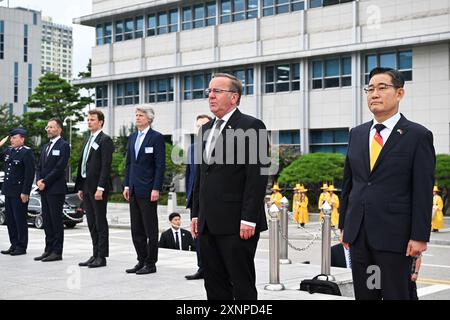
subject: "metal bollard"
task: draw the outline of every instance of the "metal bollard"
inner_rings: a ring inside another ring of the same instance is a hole
[[[168,209],[168,214],[175,212],[176,212],[177,202],[177,197],[176,192],[169,192],[168,195],[168,204],[167,211]]]
[[[284,285],[279,283],[279,243],[278,216],[279,210],[276,205],[272,205],[269,210],[270,218],[270,230],[269,249],[270,263],[269,267],[270,275],[270,283],[264,287],[265,290],[274,291],[279,291],[284,290]]]
[[[323,220],[324,218],[322,229],[322,250],[321,273],[327,275],[328,275],[330,280],[334,280],[334,277],[330,275],[331,263],[331,214],[332,208],[326,201],[322,207],[323,215]]]
[[[280,235],[280,263],[283,264],[291,264],[291,260],[289,259],[288,258],[288,219],[289,221],[288,212],[288,207],[289,203],[288,198],[284,197],[283,198],[280,202],[282,207],[281,210],[280,224],[281,226],[281,233],[283,236]]]

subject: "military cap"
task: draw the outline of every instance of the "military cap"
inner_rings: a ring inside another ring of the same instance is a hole
[[[27,131],[25,129],[21,128],[15,128],[11,130],[9,135],[11,136],[18,135],[18,134],[25,137],[27,135]]]

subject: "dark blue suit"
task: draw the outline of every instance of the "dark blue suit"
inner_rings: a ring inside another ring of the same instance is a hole
[[[44,227],[46,238],[45,252],[50,253],[62,254],[63,249],[64,231],[62,215],[64,202],[67,191],[65,172],[70,155],[70,145],[61,138],[57,140],[47,156],[46,153],[49,143],[43,147],[37,168],[36,179],[38,181],[42,179],[45,184],[45,189],[41,192],[42,212],[44,223]]]
[[[350,244],[351,250],[352,269],[356,299],[409,299],[410,272],[412,259],[406,256],[407,247],[409,240],[429,242],[431,223],[432,192],[434,181],[435,155],[432,132],[422,126],[407,120],[403,115],[393,129],[371,171],[369,165],[369,137],[372,121],[351,129],[348,151],[345,163],[339,222],[339,228],[344,231],[343,241]],[[368,290],[366,279],[373,273],[367,273],[367,268],[372,265],[380,266],[382,290]]]
[[[21,201],[20,195],[23,194],[29,195],[30,193],[34,178],[35,170],[34,158],[32,150],[27,147],[21,147],[17,149],[9,148],[3,152],[1,158],[5,163],[5,176],[1,194],[5,195],[5,209],[8,230],[12,251],[26,252],[28,241],[27,210],[28,204]]]
[[[127,151],[125,173],[125,186],[129,187],[130,197],[130,209],[132,237],[139,262],[152,266],[156,265],[158,253],[158,228],[157,201],[151,202],[150,200],[152,190],[162,190],[165,166],[165,145],[164,138],[162,134],[150,128],[142,141],[137,157],[135,151],[135,145],[138,134],[138,132],[133,133],[130,137]]]
[[[188,162],[186,166],[186,172],[185,176],[186,184],[185,189],[186,187],[186,208],[191,209],[192,205],[193,193],[194,186],[196,173],[196,169],[195,154],[196,144],[194,143],[189,147],[188,152]],[[198,270],[197,272],[203,274],[203,265],[200,252],[200,246],[199,237],[195,237],[194,241],[196,249],[197,260]],[[191,212],[191,220],[192,218],[192,210]]]

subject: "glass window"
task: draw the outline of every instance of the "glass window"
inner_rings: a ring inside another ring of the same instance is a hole
[[[394,53],[387,53],[385,54],[381,54],[379,58],[380,60],[380,66],[383,67],[391,68],[395,69],[396,67],[396,54]]]
[[[276,67],[277,80],[276,91],[278,92],[289,91],[289,76],[290,68],[288,64],[286,65],[280,65]]]
[[[124,26],[123,21],[116,21],[115,26],[115,41],[118,42],[123,41]]]
[[[184,100],[198,99],[202,99],[206,98],[204,92],[204,91],[208,86],[211,79],[211,73],[201,73],[203,74],[186,75],[183,82]]]
[[[300,90],[300,67],[298,63],[292,64],[284,64],[273,66],[266,66],[265,77],[265,93],[279,92],[292,91]]]
[[[211,26],[216,24],[216,3],[214,2],[208,2],[206,5],[207,16],[206,23],[207,26]]]
[[[369,76],[372,69],[376,67],[386,67],[396,69],[402,72],[404,76],[406,81],[411,81],[413,77],[412,72],[412,50],[407,50],[405,51],[393,52],[377,54],[372,54],[366,55],[365,60],[365,83],[368,84],[369,82]]]
[[[166,12],[159,12],[158,15],[158,19],[157,26],[158,24],[157,31],[158,29],[158,34],[163,34],[168,33],[168,17]]]
[[[347,127],[343,129],[319,130],[310,130],[310,149],[311,153],[323,152],[326,153],[339,153],[346,154],[347,150],[349,131]]]
[[[104,26],[104,43],[106,44],[110,44],[112,41],[112,23],[106,23]]]
[[[192,14],[191,7],[184,7],[182,10],[182,19],[183,21],[182,26],[182,30],[187,30],[191,29],[192,18]]]
[[[279,134],[279,144],[284,145],[300,145],[300,131],[296,130],[291,130],[293,131],[280,131]]]
[[[276,0],[263,0],[263,16],[267,16],[274,15],[274,1]]]
[[[317,60],[312,62],[312,89],[328,88],[337,87],[351,86],[351,57],[341,57],[339,58],[330,58],[323,60]]]
[[[222,0],[221,3],[221,16],[220,23],[224,23],[231,22],[231,1],[229,0]]]
[[[137,38],[142,38],[143,36],[144,23],[144,19],[143,16],[140,16],[136,18],[135,23],[135,30],[134,37]]]
[[[137,81],[130,81],[132,82],[117,83],[116,86],[116,105],[125,105],[138,104],[139,102],[139,82]]]
[[[169,32],[177,32],[178,30],[178,9],[174,9],[169,11],[170,24],[169,27]]]
[[[204,4],[198,4],[194,6],[194,18],[193,27],[195,28],[199,28],[204,27],[205,9]]]
[[[108,89],[107,85],[96,86],[96,107],[107,107],[108,105]]]
[[[97,46],[103,45],[104,44],[103,39],[104,41],[103,26],[104,25],[97,25],[96,28],[96,40]]]
[[[125,33],[124,40],[128,40],[133,39],[133,35],[134,23],[133,19],[126,19],[125,22]]]

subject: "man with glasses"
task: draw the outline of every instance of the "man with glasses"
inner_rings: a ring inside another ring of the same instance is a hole
[[[234,76],[227,74],[215,74],[207,90],[210,111],[215,115],[215,119],[202,126],[197,144],[203,148],[198,148],[196,158],[202,160],[196,169],[196,180],[194,186],[191,227],[192,234],[199,237],[204,271],[205,287],[208,300],[257,300],[254,259],[260,232],[268,229],[264,208],[264,199],[268,176],[263,172],[264,160],[267,154],[267,133],[264,123],[260,120],[242,113],[237,109],[242,95],[242,83]]]
[[[351,130],[345,166],[339,227],[341,231],[341,241],[346,248],[350,248],[355,299],[411,299],[409,290],[413,257],[418,257],[426,250],[430,235],[432,196],[434,178],[435,156],[432,133],[424,127],[408,120],[399,112],[399,105],[405,94],[404,78],[401,72],[387,68],[376,68],[370,72],[370,82],[366,89],[368,106],[375,119]]]
[[[70,145],[61,136],[63,125],[62,120],[53,118],[48,121],[46,128],[47,135],[50,141],[43,147],[37,167],[36,174],[37,185],[41,196],[42,208],[42,215],[44,224],[45,238],[45,248],[43,254],[33,259],[37,261],[49,262],[62,260],[64,233],[63,220],[62,216],[65,197],[67,192],[66,175],[65,173],[70,155]]]

